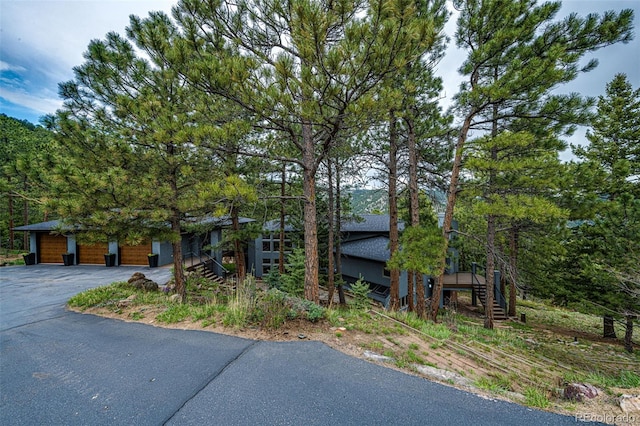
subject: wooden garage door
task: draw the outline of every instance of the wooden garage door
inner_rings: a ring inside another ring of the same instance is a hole
[[[139,245],[133,246],[120,246],[120,263],[124,265],[148,265],[148,254],[151,253],[151,242]]]
[[[62,263],[62,254],[67,252],[67,238],[61,235],[39,234],[39,262],[44,263]]]
[[[89,245],[83,244],[78,246],[78,264],[104,264],[104,254],[108,252],[108,243],[100,243],[102,244]]]

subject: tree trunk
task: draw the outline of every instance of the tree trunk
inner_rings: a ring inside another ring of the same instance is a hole
[[[172,247],[174,271],[175,288],[176,294],[180,295],[182,303],[186,303],[187,299],[184,270],[183,267],[183,263],[182,242],[180,237],[178,240],[172,243]],[[175,235],[181,235],[181,227],[179,217],[175,212],[171,222],[171,228]]]
[[[338,287],[337,285],[339,300],[340,305],[346,305],[346,300],[342,283],[342,270],[341,247],[341,223],[342,219],[341,186],[341,169],[338,160],[336,160],[336,238],[335,253],[336,273],[338,277]]]
[[[244,250],[242,246],[242,240],[240,234],[239,212],[236,206],[233,206],[231,210],[232,227],[234,234],[234,255],[238,282],[244,281],[246,274],[245,255]]]
[[[319,303],[319,268],[318,247],[317,224],[316,212],[315,173],[316,169],[315,165],[314,144],[311,123],[307,120],[303,120],[302,129],[303,147],[303,184],[304,206],[304,236],[305,258],[305,273],[304,294],[306,299],[315,303]]]
[[[283,163],[281,174],[280,201],[280,223],[279,246],[279,261],[278,268],[280,275],[284,274],[285,270],[284,265],[284,257],[285,249],[284,245],[285,241],[285,217],[286,213],[285,208],[285,197],[286,193],[285,189],[286,171],[286,163]]]
[[[327,212],[328,234],[328,279],[327,283],[328,291],[328,305],[331,306],[333,302],[334,290],[335,286],[334,265],[334,196],[333,183],[332,162],[330,158],[327,162],[328,170],[328,207]]]
[[[615,331],[614,324],[614,319],[613,317],[608,315],[604,315],[603,318],[603,337],[608,338],[617,338]]]
[[[418,156],[417,152],[415,128],[412,115],[405,119],[408,129],[409,170],[410,221],[412,226],[416,227],[420,225],[420,215],[418,177]],[[420,272],[412,271],[408,278],[411,301],[411,306],[413,306],[413,294],[415,288],[416,296],[416,312],[419,318],[425,318],[425,295]]]
[[[518,270],[517,266],[519,233],[517,228],[514,224],[511,229],[510,234],[510,255],[509,259],[511,283],[509,289],[509,304],[508,315],[514,318],[517,314],[516,310],[517,294],[517,290]]]
[[[627,315],[626,320],[625,338],[624,343],[625,350],[630,353],[634,352],[633,351],[633,343],[632,339],[633,335],[633,322],[636,316],[631,315]]]
[[[388,185],[389,211],[389,241],[389,247],[391,258],[398,251],[399,245],[398,218],[397,195],[397,157],[398,145],[397,124],[395,115],[392,110],[390,114],[389,131],[389,181]],[[399,307],[399,284],[400,272],[397,268],[390,269],[390,294],[389,309],[395,312]]]
[[[457,196],[459,178],[462,162],[462,157],[464,145],[470,128],[471,122],[476,113],[473,109],[466,117],[463,123],[455,148],[455,154],[452,169],[451,178],[448,191],[447,202],[442,228],[445,241],[438,278],[436,279],[432,294],[430,310],[431,319],[436,322],[439,309],[441,293],[444,286],[444,273],[446,266],[446,254],[448,250],[449,238]]]
[[[493,329],[494,325],[493,311],[494,293],[494,276],[493,272],[495,268],[494,256],[495,244],[495,215],[489,214],[487,218],[487,237],[486,260],[486,296],[484,306],[485,310],[484,323],[484,327],[488,329]]]
[[[487,216],[487,236],[486,259],[486,293],[485,314],[484,327],[488,329],[493,329],[494,325],[493,311],[494,293],[494,289],[495,283],[494,279],[495,261],[495,255],[496,249],[495,245],[496,231],[496,216],[492,213],[493,195],[493,191],[496,180],[497,171],[498,151],[497,146],[493,144],[490,151],[491,163],[486,191],[484,195],[490,213]],[[498,109],[497,104],[494,104],[492,110],[493,117],[492,124],[491,137],[496,138],[498,134],[498,126],[497,119]],[[494,75],[496,81],[498,71],[495,67]]]

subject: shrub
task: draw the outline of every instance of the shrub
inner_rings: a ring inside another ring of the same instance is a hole
[[[260,324],[265,327],[276,329],[283,325],[290,313],[290,309],[286,302],[286,294],[275,288],[274,288],[267,291],[262,298],[258,301],[254,310],[251,315],[251,321]]]
[[[305,254],[303,249],[297,248],[288,256],[285,266],[286,273],[281,276],[281,285],[280,289],[285,292],[295,296],[301,296],[304,292],[304,280],[305,268],[304,264],[305,260]]]
[[[363,277],[362,276],[353,284],[351,284],[350,289],[354,296],[354,298],[352,302],[352,306],[356,309],[366,309],[370,304],[369,300],[368,295],[370,289],[368,283],[364,281]]]
[[[531,407],[542,408],[546,408],[551,404],[547,396],[545,391],[541,389],[532,387],[527,387],[524,392],[525,400],[525,404]]]
[[[263,281],[267,284],[269,289],[275,288],[280,289],[282,285],[281,275],[279,271],[276,267],[272,267],[267,274],[263,275]]]

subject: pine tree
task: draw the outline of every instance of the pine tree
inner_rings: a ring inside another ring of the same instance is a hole
[[[618,74],[606,87],[606,96],[599,96],[597,112],[588,135],[590,144],[584,147],[574,147],[575,154],[584,161],[576,166],[577,186],[581,199],[590,199],[589,208],[579,210],[583,215],[566,241],[567,253],[562,269],[565,273],[566,284],[562,290],[567,301],[588,301],[583,309],[608,316],[618,314],[627,317],[627,337],[629,341],[634,319],[640,313],[636,283],[640,256],[640,174],[638,141],[640,137],[640,89],[633,90],[624,75]],[[632,350],[631,345],[627,343],[627,349]]]
[[[382,79],[419,55],[432,43],[435,36],[430,18],[416,16],[414,3],[401,0],[367,3],[343,1],[297,0],[292,2],[252,0],[243,0],[231,6],[221,3],[207,3],[195,0],[182,0],[174,12],[185,31],[185,40],[189,47],[188,54],[201,59],[188,73],[191,82],[209,93],[221,95],[243,107],[254,116],[256,126],[276,134],[275,145],[262,147],[264,156],[274,153],[287,156],[287,161],[298,164],[302,169],[304,194],[305,298],[318,302],[318,275],[319,271],[316,193],[316,173],[332,147],[338,143],[340,134],[359,125],[358,117],[362,117],[378,108],[376,88]],[[283,143],[292,148],[283,149]]]
[[[155,238],[172,242],[176,291],[184,300],[186,296],[181,239],[185,218],[193,219],[218,212],[217,208],[230,194],[251,193],[250,189],[236,176],[225,176],[217,166],[224,161],[214,154],[221,142],[233,138],[241,138],[246,130],[226,114],[229,110],[217,99],[205,97],[189,88],[172,63],[177,53],[174,47],[178,30],[164,14],[152,13],[146,21],[133,16],[128,31],[128,40],[115,33],[109,33],[104,40],[94,40],[89,44],[85,63],[74,68],[75,79],[60,85],[60,93],[64,100],[64,106],[56,115],[48,118],[48,125],[55,130],[60,148],[50,177],[51,193],[50,203],[66,221],[83,229],[82,238],[105,241],[113,238],[131,243],[137,243]]]
[[[595,59],[580,69],[579,62],[586,53],[620,41],[625,42],[631,40],[633,13],[630,9],[619,13],[607,12],[602,17],[592,14],[583,19],[574,14],[559,22],[552,21],[560,7],[560,2],[550,2],[537,6],[533,0],[459,0],[454,3],[460,11],[456,35],[457,46],[468,50],[468,55],[460,70],[467,78],[456,98],[456,105],[463,118],[456,145],[443,227],[444,236],[449,236],[457,195],[464,148],[470,130],[492,131],[492,123],[500,123],[498,130],[507,128],[510,121],[526,118],[545,119],[552,123],[558,123],[557,131],[584,119],[588,112],[589,102],[585,102],[577,95],[555,95],[550,92],[559,85],[575,79],[580,71],[587,71],[598,65]],[[444,277],[440,275],[434,290],[431,307],[431,318],[436,320]],[[492,294],[492,280],[488,280],[487,294]],[[489,314],[485,325],[493,326]],[[440,269],[444,271],[444,260]]]

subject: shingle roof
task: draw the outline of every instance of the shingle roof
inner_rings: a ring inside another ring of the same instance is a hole
[[[383,215],[365,214],[358,217],[364,220],[350,219],[352,220],[343,221],[341,228],[343,232],[380,232],[389,233],[389,215]],[[404,228],[404,222],[400,220],[398,224],[398,227],[401,232]]]
[[[48,221],[44,222],[27,225],[17,227],[13,228],[15,232],[16,231],[51,231],[60,229],[61,224],[59,220]],[[72,228],[68,228],[69,230]]]
[[[48,231],[59,230],[62,222],[59,219],[50,221],[15,227],[13,231],[23,231],[44,232]],[[231,226],[231,219],[228,217],[208,217],[203,219],[193,220],[192,223],[212,224],[217,227]],[[243,224],[253,222],[256,220],[250,218],[240,217],[238,223]],[[72,227],[68,226],[63,228],[63,230],[72,231]]]
[[[375,237],[354,241],[346,242],[341,245],[341,251],[342,255],[356,257],[384,262],[388,261],[390,257],[389,242],[389,238],[382,236]]]

